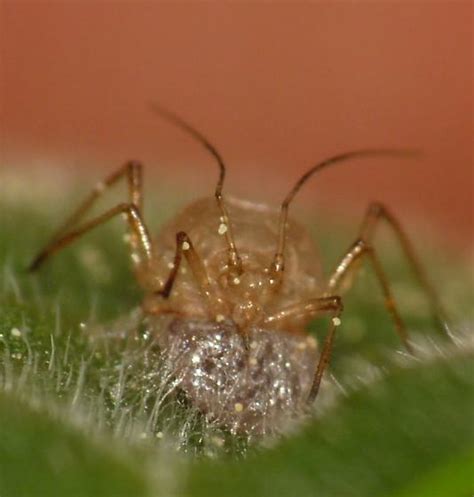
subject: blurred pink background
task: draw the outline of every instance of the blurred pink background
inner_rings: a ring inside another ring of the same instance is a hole
[[[447,244],[466,251],[473,245],[473,55],[472,50],[473,4],[469,2],[390,2],[238,3],[166,3],[147,1],[4,1],[0,1],[1,78],[0,83],[1,167],[28,168],[56,164],[67,170],[98,168],[111,171],[128,158],[141,159],[158,178],[180,178],[187,183],[185,189],[210,194],[216,178],[215,166],[202,149],[180,132],[157,119],[147,108],[150,101],[159,101],[194,124],[215,143],[230,166],[225,190],[273,200],[282,199],[296,179],[312,164],[332,154],[365,147],[417,147],[425,153],[420,160],[373,160],[342,165],[321,174],[306,186],[299,205],[331,207],[339,214],[360,219],[369,200],[383,200],[403,218],[420,219],[444,236]]]

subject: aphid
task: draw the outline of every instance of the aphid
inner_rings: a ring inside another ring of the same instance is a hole
[[[312,175],[326,167],[355,158],[408,155],[407,151],[384,149],[359,150],[332,157],[313,166],[299,179],[278,209],[246,201],[222,197],[226,169],[222,158],[212,144],[199,132],[174,114],[155,106],[154,110],[161,116],[187,132],[206,148],[218,163],[220,173],[214,197],[194,201],[163,228],[158,237],[152,238],[142,217],[142,164],[130,161],[98,185],[60,228],[31,264],[30,269],[35,270],[49,257],[94,228],[118,215],[123,215],[129,227],[131,254],[136,278],[145,291],[143,309],[150,319],[160,321],[158,341],[183,390],[189,398],[206,416],[234,432],[265,433],[273,430],[284,418],[302,410],[316,399],[323,374],[329,362],[336,329],[341,323],[342,305],[341,294],[357,271],[361,258],[367,258],[373,267],[398,336],[407,350],[412,352],[406,329],[393,298],[389,283],[372,243],[379,223],[386,222],[395,233],[415,274],[426,293],[438,323],[449,334],[444,315],[433,287],[429,283],[408,239],[395,217],[380,203],[370,204],[358,235],[327,280],[323,277],[317,248],[305,228],[288,216],[289,205],[298,191]],[[87,222],[79,223],[100,195],[122,178],[127,179],[129,199]],[[323,344],[319,344],[305,331],[309,322],[319,316],[331,316],[330,327]]]

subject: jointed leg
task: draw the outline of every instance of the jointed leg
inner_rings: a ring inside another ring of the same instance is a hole
[[[152,251],[151,240],[138,208],[135,205],[122,203],[99,216],[71,231],[55,239],[43,250],[38,255],[33,261],[29,268],[32,271],[37,269],[48,257],[67,246],[89,231],[119,214],[124,214],[129,225],[133,237],[136,241],[136,246],[133,253],[137,257],[136,262],[139,263],[151,260]]]
[[[57,231],[53,239],[56,238],[66,231],[70,230],[81,220],[88,210],[92,207],[96,200],[102,196],[106,190],[117,183],[122,177],[126,177],[129,193],[129,200],[130,204],[135,205],[141,213],[143,205],[142,192],[142,166],[139,162],[130,161],[125,164],[116,171],[107,177],[105,180],[98,182],[92,191],[86,198],[62,225]]]
[[[330,361],[336,329],[340,323],[339,316],[342,311],[342,306],[341,309],[333,319],[332,319],[329,331],[326,337],[313,380],[312,386],[308,398],[308,403],[312,403],[316,399],[324,372]]]
[[[341,300],[338,296],[326,296],[328,297],[323,297],[311,299],[286,307],[273,314],[266,317],[263,322],[265,324],[270,324],[274,327],[288,320],[290,322],[302,317],[307,321],[312,318],[327,314],[339,315],[342,311],[343,306]]]
[[[312,403],[316,398],[324,372],[330,360],[335,334],[336,327],[340,324],[339,316],[342,314],[343,306],[340,297],[336,296],[331,296],[327,297],[315,298],[285,308],[273,315],[268,316],[264,321],[265,324],[270,324],[274,325],[286,320],[302,317],[315,317],[329,314],[333,316],[328,333],[323,346],[308,398],[308,403]]]
[[[436,291],[429,281],[423,268],[416,255],[412,245],[398,221],[385,206],[376,202],[370,205],[362,223],[359,237],[370,245],[372,245],[372,240],[380,220],[384,220],[392,229],[395,232],[415,276],[428,297],[433,314],[439,327],[446,335],[451,336],[447,318],[438,298]]]
[[[134,206],[140,217],[142,213],[142,165],[136,162],[128,162],[117,171],[110,175],[105,180],[98,183],[93,190],[79,206],[66,220],[55,233],[47,245],[34,260],[28,269],[33,270],[38,268],[46,259],[50,255],[69,243],[62,242],[57,248],[59,241],[67,238],[65,234],[72,231],[100,196],[110,187],[117,183],[125,175],[128,185],[130,205]],[[144,237],[137,232],[144,230],[132,230],[131,231],[132,241],[135,251],[139,245],[144,243],[139,239]],[[86,223],[80,229],[92,223]]]
[[[166,299],[169,297],[180,267],[182,260],[183,253],[194,277],[203,295],[209,304],[210,310],[216,320],[224,311],[224,305],[218,297],[208,277],[206,270],[189,237],[185,232],[178,232],[176,236],[176,250],[173,265],[167,280],[162,289],[156,293],[162,296]]]
[[[385,304],[394,322],[398,336],[408,351],[412,353],[412,349],[408,341],[408,336],[406,328],[397,310],[387,278],[375,252],[364,240],[359,239],[351,247],[338,265],[335,271],[328,281],[326,293],[333,294],[341,290],[345,281],[348,276],[352,276],[354,272],[358,267],[358,263],[363,256],[367,256],[372,264],[384,295]]]

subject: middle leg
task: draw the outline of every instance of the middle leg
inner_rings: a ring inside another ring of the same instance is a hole
[[[345,283],[349,277],[353,276],[359,265],[363,256],[368,257],[372,265],[384,296],[385,305],[394,323],[396,331],[405,348],[411,353],[414,351],[409,343],[407,329],[399,313],[387,278],[376,253],[373,248],[366,243],[363,239],[358,239],[349,249],[340,262],[328,282],[326,290],[326,294],[332,294],[336,292],[340,292],[343,288]]]
[[[93,229],[102,224],[119,215],[124,215],[129,226],[130,230],[137,242],[132,248],[132,258],[136,264],[148,264],[152,257],[152,244],[150,236],[138,208],[132,204],[122,203],[74,229],[65,233],[55,239],[40,252],[30,265],[29,270],[33,271],[37,269],[51,256],[69,245]]]
[[[142,166],[139,162],[129,161],[103,181],[100,181],[84,200],[62,224],[56,231],[48,243],[37,255],[29,267],[29,271],[35,271],[52,255],[92,228],[120,212],[128,214],[132,247],[135,252],[140,251],[146,253],[147,258],[151,255],[149,251],[151,244],[143,219],[142,206],[143,202],[142,185]],[[114,208],[88,222],[79,225],[83,218],[105,191],[117,183],[122,178],[126,178],[129,192],[129,202],[120,204]]]
[[[435,322],[440,331],[452,339],[452,334],[448,322],[447,316],[439,299],[436,290],[432,285],[420,261],[415,252],[413,245],[396,217],[391,213],[389,209],[379,202],[372,202],[369,206],[361,226],[359,237],[371,245],[379,225],[383,222],[390,227],[392,231],[396,236],[405,255],[405,257],[414,275],[428,299]]]

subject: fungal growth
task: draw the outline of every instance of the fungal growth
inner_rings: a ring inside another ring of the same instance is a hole
[[[358,235],[328,278],[323,276],[317,247],[305,229],[288,215],[289,206],[300,188],[317,172],[332,165],[357,158],[406,157],[414,152],[388,149],[365,149],[334,156],[316,164],[301,177],[285,198],[280,209],[222,196],[226,169],[222,157],[205,137],[181,118],[154,104],[153,111],[190,135],[209,151],[219,165],[219,176],[214,197],[198,200],[189,205],[163,228],[157,237],[151,237],[143,218],[142,167],[139,162],[129,162],[99,184],[55,233],[51,240],[32,262],[29,270],[36,270],[51,256],[97,226],[120,214],[124,216],[128,225],[132,260],[136,277],[145,294],[142,307],[155,333],[169,370],[174,371],[180,387],[191,401],[208,419],[226,427],[234,433],[262,434],[274,431],[283,421],[301,412],[316,399],[322,378],[330,360],[336,329],[341,325],[342,297],[359,266],[358,261],[365,257],[373,268],[396,332],[407,351],[412,352],[408,334],[393,297],[389,282],[374,246],[374,237],[381,222],[386,223],[396,235],[411,267],[430,303],[433,314],[442,330],[449,335],[446,319],[436,294],[415,254],[412,245],[397,220],[385,206],[376,202],[369,206]],[[129,200],[87,221],[83,219],[98,197],[122,178],[127,179]],[[307,333],[308,323],[321,316],[329,316],[329,331],[319,342]]]

